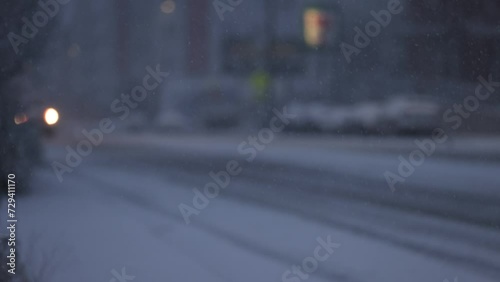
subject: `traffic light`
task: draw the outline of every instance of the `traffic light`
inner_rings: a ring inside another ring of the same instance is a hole
[[[337,16],[336,9],[332,7],[310,6],[310,7],[305,8],[303,15],[304,40],[307,46],[315,49],[334,46],[336,37],[338,31],[338,25],[339,21]]]

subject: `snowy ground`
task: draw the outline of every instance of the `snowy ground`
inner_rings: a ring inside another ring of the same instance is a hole
[[[340,244],[326,260],[318,263],[318,269],[310,273],[306,281],[397,282],[448,281],[497,281],[500,277],[500,163],[471,158],[450,158],[442,153],[431,156],[393,193],[388,187],[383,174],[388,170],[397,170],[398,155],[408,151],[409,145],[403,150],[394,151],[329,142],[322,137],[301,139],[278,138],[257,154],[256,159],[250,162],[237,152],[237,145],[247,137],[213,137],[188,135],[171,137],[149,135],[135,137],[111,136],[60,183],[49,165],[35,172],[33,193],[19,197],[18,214],[19,224],[18,237],[23,243],[23,254],[31,273],[46,270],[48,274],[46,281],[120,281],[115,275],[123,270],[137,281],[303,281],[297,276],[283,274],[309,257],[313,257],[320,238]],[[243,169],[221,193],[187,225],[178,209],[180,203],[192,204],[193,188],[201,188],[210,181],[209,172],[223,170],[229,160],[237,160]],[[64,160],[64,142],[47,144],[47,160]]]

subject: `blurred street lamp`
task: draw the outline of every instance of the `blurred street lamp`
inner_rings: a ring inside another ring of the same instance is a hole
[[[59,119],[59,115],[58,111],[53,108],[47,108],[44,114],[44,119],[47,125],[53,125],[57,123]]]

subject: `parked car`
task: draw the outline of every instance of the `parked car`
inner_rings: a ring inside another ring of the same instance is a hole
[[[381,132],[383,116],[383,108],[380,103],[372,102],[362,102],[352,106],[352,118],[349,127],[362,133],[367,134],[373,133],[377,133]]]
[[[290,112],[296,115],[292,123],[292,128],[298,130],[312,130],[324,132],[339,133],[353,132],[358,133],[371,131],[375,131],[381,119],[382,110],[379,104],[371,103],[363,103],[356,105],[330,105],[317,102],[307,103],[308,104],[291,103],[288,107]]]
[[[162,111],[159,115],[156,120],[156,128],[162,131],[188,132],[193,130],[193,125],[191,119],[184,113],[176,109],[169,109]]]
[[[293,101],[287,105],[287,111],[295,116],[291,121],[289,125],[288,124],[285,130],[302,132],[319,131],[321,130],[321,126],[323,123],[323,116],[328,112],[328,108],[322,104],[316,103],[311,103],[297,102]]]
[[[215,90],[211,90],[205,91],[196,96],[194,101],[195,105],[198,110],[197,114],[203,126],[208,127],[227,127],[239,125],[244,114],[242,111],[242,107],[243,101],[236,95],[236,91],[232,91],[228,89],[219,89]]]
[[[248,99],[248,95],[237,81],[219,81],[216,79],[210,79],[206,80],[192,80],[189,84],[176,82],[175,81],[165,87],[160,104],[160,112],[155,121],[155,126],[161,130],[172,130],[193,131],[216,127],[221,128],[226,128],[239,125],[251,118],[247,114],[250,110],[251,104]]]
[[[350,107],[343,105],[337,106],[329,106],[317,120],[318,126],[323,132],[338,133],[343,133],[349,131],[353,125],[354,117],[352,110]]]
[[[123,125],[127,131],[134,132],[139,132],[145,129],[148,125],[148,120],[145,114],[139,111],[131,113],[129,117],[123,121]]]
[[[382,118],[382,126],[395,133],[419,133],[430,132],[434,129],[440,126],[441,122],[440,115],[440,105],[435,100],[430,97],[421,95],[403,95],[389,99],[384,106],[384,114]]]

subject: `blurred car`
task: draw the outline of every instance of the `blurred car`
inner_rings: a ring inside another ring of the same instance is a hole
[[[124,128],[128,131],[134,132],[138,132],[143,130],[147,127],[148,123],[148,120],[145,114],[141,112],[132,112],[128,118],[124,120],[123,124]]]
[[[160,130],[167,131],[185,132],[193,130],[193,126],[191,121],[186,115],[179,111],[175,109],[170,109],[164,111],[160,113],[156,120],[156,128]]]
[[[53,134],[53,128],[59,119],[59,115],[56,109],[50,107],[45,109],[45,111],[40,111],[39,106],[21,106],[20,103],[11,97],[3,97],[0,107],[1,114],[0,119],[0,126],[3,138],[0,142],[0,150],[2,154],[2,159],[0,165],[2,178],[9,174],[15,174],[16,178],[16,186],[19,187],[19,192],[25,191],[29,186],[31,177],[34,167],[40,164],[43,159],[43,148],[41,143],[41,139],[48,134]]]
[[[440,116],[440,105],[430,97],[419,95],[402,95],[388,100],[384,106],[383,120],[381,125],[389,131],[396,133],[419,133],[430,132],[434,129],[440,126],[441,121]]]
[[[317,131],[322,129],[320,129],[322,122],[322,114],[326,113],[328,110],[326,107],[318,103],[303,103],[294,101],[290,103],[286,106],[289,113],[295,116],[290,122],[290,123],[285,130],[302,132],[309,131]]]
[[[155,128],[162,130],[192,131],[203,130],[210,128],[229,128],[243,124],[252,118],[245,113],[250,112],[251,102],[250,104],[248,94],[238,81],[212,79],[193,80],[188,83],[175,81],[167,85],[162,96],[159,114],[155,120]]]
[[[384,113],[383,106],[378,103],[372,102],[363,102],[358,104],[357,104],[352,107],[352,118],[350,121],[350,127],[355,130],[357,130],[364,134],[377,133],[381,132],[381,127],[383,119]]]
[[[313,102],[307,104],[293,103],[289,104],[288,108],[290,112],[296,115],[291,125],[292,129],[304,131],[314,131],[340,133],[352,132],[356,133],[376,131],[381,119],[382,113],[382,109],[380,105],[368,102],[355,105],[338,105],[334,106],[317,102]]]
[[[236,94],[238,92],[227,89],[218,88],[216,89],[210,89],[201,93],[195,99],[195,103],[198,110],[198,116],[204,127],[226,127],[239,125],[243,116],[242,107],[243,102],[240,96]]]
[[[328,122],[327,117],[331,110],[330,106],[319,102],[314,102],[307,104],[304,110],[306,123],[306,129],[310,131],[322,131]]]
[[[39,100],[25,101],[22,106],[19,110],[14,117],[14,122],[17,124],[21,124],[28,123],[38,127],[39,133],[43,135],[43,137],[51,137],[56,134],[60,119],[60,114],[57,108],[50,104]]]
[[[321,131],[326,132],[339,133],[347,131],[351,126],[353,122],[354,117],[351,109],[347,106],[326,106],[320,113],[318,110],[316,117],[314,121],[317,125],[317,126]]]

